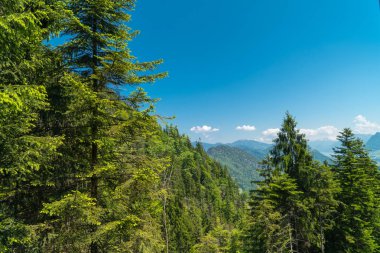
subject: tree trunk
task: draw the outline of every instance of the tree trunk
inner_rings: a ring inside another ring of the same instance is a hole
[[[98,110],[97,106],[95,103],[92,114],[93,120],[91,130],[91,166],[90,170],[92,174],[91,179],[91,197],[95,199],[97,205],[99,204],[98,193],[98,183],[99,179],[95,172],[96,166],[98,163],[98,143],[97,145],[96,140],[98,133],[98,126],[96,121]],[[94,75],[97,71],[98,61],[97,57],[98,55],[98,46],[95,38],[92,38],[92,60],[93,64],[92,71]],[[90,251],[92,253],[98,253],[99,251],[97,243],[95,241],[91,242]],[[95,34],[97,31],[97,22],[96,17],[92,17],[92,32]],[[93,82],[93,91],[98,92],[100,87],[98,80],[94,79]],[[96,226],[94,226],[93,232],[97,231],[96,230]]]

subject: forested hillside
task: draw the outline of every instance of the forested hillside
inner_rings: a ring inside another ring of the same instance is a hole
[[[253,181],[260,181],[261,178],[257,170],[259,167],[259,162],[262,161],[255,158],[255,157],[242,150],[238,148],[232,147],[225,145],[218,145],[218,146],[210,148],[207,152],[210,156],[228,168],[229,172],[241,189],[247,192],[254,188]]]
[[[237,228],[240,227],[244,212],[244,196],[240,196],[237,186],[230,176],[226,168],[210,158],[200,144],[193,148],[191,143],[187,136],[181,136],[176,128],[170,127],[164,131],[166,138],[165,146],[173,148],[170,151],[172,165],[165,171],[163,179],[163,183],[168,192],[164,199],[164,226],[167,230],[169,243],[169,252],[188,252],[192,249],[195,252],[208,252],[209,247],[226,252],[236,252],[239,233]],[[168,220],[167,228],[165,224]]]
[[[128,43],[136,34],[125,25],[130,19],[129,13],[134,7],[134,1],[54,1],[10,0],[0,3],[0,84],[0,252],[188,252],[210,246],[208,240],[215,242],[212,246],[228,251],[238,236],[234,225],[240,223],[243,210],[243,203],[237,188],[225,168],[211,160],[200,147],[193,148],[188,138],[180,135],[175,128],[169,127],[163,130],[154,114],[154,100],[148,97],[140,85],[165,77],[167,73],[157,73],[153,70],[161,61],[139,62],[130,53]],[[55,35],[62,36],[62,43],[57,47],[49,46],[49,39]],[[112,87],[124,87],[125,93],[118,95]]]
[[[272,145],[250,140],[242,140],[227,144],[212,144],[202,143],[203,147],[208,147],[207,152],[212,158],[226,166],[229,172],[241,189],[247,192],[257,187],[255,182],[261,181],[263,178],[259,175],[260,163],[270,152]],[[327,163],[331,164],[333,160],[314,149],[310,149],[311,154],[314,159],[323,163],[326,161]]]

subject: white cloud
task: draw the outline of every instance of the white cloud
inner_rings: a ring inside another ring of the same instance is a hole
[[[262,132],[263,135],[266,136],[270,136],[275,137],[280,131],[280,129],[278,128],[270,128],[272,129],[268,129]]]
[[[191,128],[190,131],[197,133],[208,133],[215,132],[219,131],[219,129],[211,127],[212,126],[203,125],[205,126],[196,126]]]
[[[262,136],[257,140],[259,141],[269,143],[275,138],[280,131],[280,129],[278,128],[271,128],[262,132]]]
[[[329,126],[323,126],[319,128],[315,129],[299,129],[301,133],[305,134],[307,139],[311,141],[324,140],[336,140],[337,135],[339,134],[339,130],[336,127],[327,125]],[[278,128],[272,128],[266,130],[262,132],[262,136],[257,140],[264,142],[271,142],[277,135],[280,131],[280,129]]]
[[[315,129],[300,129],[300,132],[306,135],[307,139],[311,141],[330,140],[336,140],[337,135],[339,134],[339,130],[336,127],[329,125],[325,126],[323,126],[319,128]]]
[[[357,115],[354,120],[355,127],[354,128],[355,132],[359,133],[360,134],[373,134],[379,131],[380,131],[380,125],[376,123],[372,122],[371,122],[368,120],[362,115]]]
[[[238,126],[237,125],[236,130],[245,131],[255,131],[256,129],[256,127],[254,126],[248,125],[244,125],[242,126]]]

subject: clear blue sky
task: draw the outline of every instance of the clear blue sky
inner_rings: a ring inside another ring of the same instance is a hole
[[[380,130],[380,13],[378,0],[294,0],[290,1],[276,0],[195,0],[191,1],[171,0],[139,0],[132,16],[131,27],[142,32],[131,44],[132,52],[141,61],[163,58],[165,62],[159,69],[169,71],[169,77],[151,86],[145,87],[151,96],[161,98],[157,106],[158,114],[177,117],[171,122],[177,125],[182,132],[209,142],[227,142],[239,139],[263,139],[263,131],[272,128],[278,128],[286,110],[296,116],[300,127],[316,139],[321,135],[331,137],[327,130],[351,127],[359,132],[370,133]],[[238,131],[235,127],[244,125],[255,126],[256,131]],[[199,132],[190,131],[191,127],[209,125],[214,131],[204,128]]]

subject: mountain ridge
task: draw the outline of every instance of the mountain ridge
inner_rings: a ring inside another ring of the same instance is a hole
[[[246,191],[251,190],[255,186],[250,182],[255,181],[259,181],[261,178],[257,169],[260,165],[258,164],[269,154],[270,150],[273,146],[272,144],[265,143],[252,140],[239,140],[235,142],[223,144],[215,143],[217,144],[201,143],[205,151],[216,161],[226,166],[229,172],[241,189]],[[321,162],[327,161],[328,163],[332,163],[332,160],[317,150],[310,147],[310,151],[315,159]],[[193,142],[194,146],[198,142]]]

